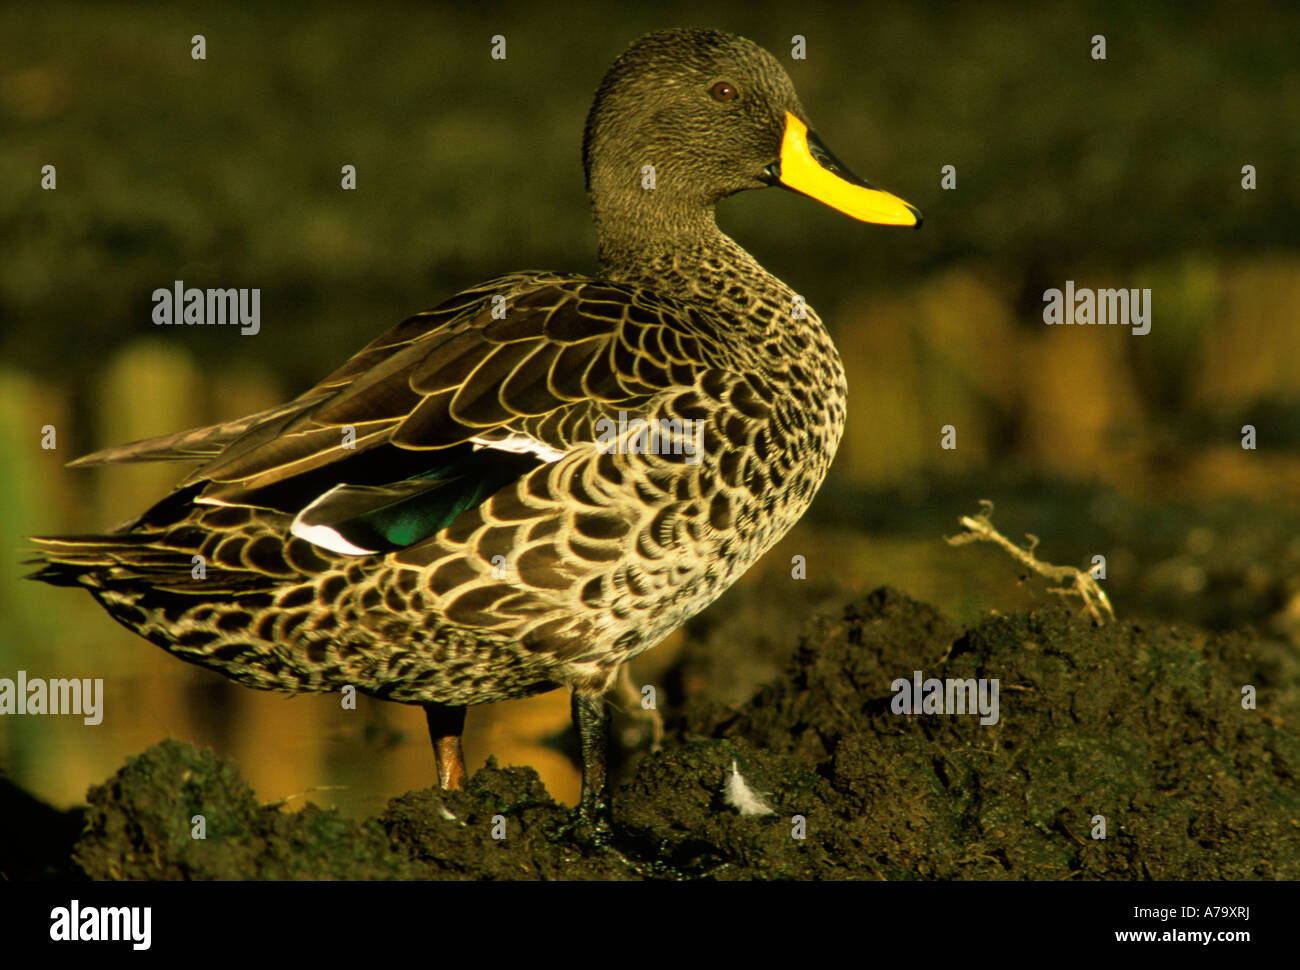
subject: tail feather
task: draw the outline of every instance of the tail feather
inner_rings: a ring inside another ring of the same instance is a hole
[[[218,455],[231,443],[253,428],[279,418],[297,414],[316,403],[318,399],[299,399],[270,409],[227,422],[178,432],[162,436],[134,441],[100,450],[68,462],[68,467],[81,467],[103,464],[160,461],[205,461]]]
[[[56,585],[102,585],[104,579],[124,568],[131,572],[143,572],[182,565],[178,551],[159,548],[150,544],[158,535],[121,533],[110,535],[77,535],[28,538],[36,546],[39,556],[24,563],[44,567],[26,577]]]
[[[216,592],[244,592],[267,588],[270,577],[253,571],[230,568],[214,562],[204,561],[202,571],[195,573],[194,550],[166,545],[164,537],[156,533],[119,533],[110,535],[90,535],[43,537],[29,537],[40,555],[23,563],[42,567],[24,577],[53,585],[106,589],[143,583],[155,590],[188,594],[210,594]]]

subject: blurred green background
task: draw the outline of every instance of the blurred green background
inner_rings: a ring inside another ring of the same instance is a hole
[[[67,718],[0,718],[0,758],[13,780],[63,806],[147,743],[172,733],[233,755],[264,798],[312,794],[358,815],[433,777],[419,711],[372,701],[342,718],[335,698],[286,699],[245,690],[178,661],[115,626],[86,595],[21,582],[22,535],[108,529],[167,492],[180,467],[65,470],[64,461],[107,444],[237,416],[294,395],[391,324],[475,282],[516,269],[596,270],[580,165],[581,128],[597,81],[625,44],[657,26],[704,25],[742,32],[782,59],[821,135],[853,169],[921,207],[927,222],[920,233],[865,227],[789,192],[752,192],[722,203],[720,225],[813,303],[834,332],[850,377],[850,424],[831,478],[806,521],[685,637],[713,637],[721,617],[760,617],[764,643],[779,655],[810,610],[890,582],[960,618],[1044,602],[1043,588],[990,548],[949,549],[941,540],[984,497],[999,502],[994,521],[1012,536],[1034,531],[1045,559],[1081,566],[1107,555],[1107,587],[1121,617],[1174,619],[1300,642],[1300,14],[1294,4],[838,5],[771,3],[616,5],[444,4],[156,6],[51,3],[0,7],[0,675],[104,677],[110,705],[100,728]],[[562,729],[568,702],[559,694],[472,712],[468,758],[535,764],[558,797],[573,799],[577,776],[549,739]],[[1043,326],[1042,292],[1070,278],[1080,286],[1153,288],[1152,332]],[[188,285],[262,288],[262,330],[152,326],[150,293],[179,278]],[[663,676],[674,646],[646,655],[641,678]],[[780,668],[758,648],[755,671],[724,673],[747,683]],[[809,580],[790,580],[791,555],[808,557]],[[1240,448],[1241,425],[1258,428],[1259,450]],[[342,165],[356,165],[358,190],[340,190]],[[941,427],[958,428],[957,451],[939,449]],[[190,58],[192,34],[206,36],[207,60]],[[57,165],[57,190],[39,188],[45,164]],[[956,166],[956,190],[940,189],[942,166]],[[794,34],[806,37],[807,60],[790,59]],[[1106,36],[1107,60],[1091,59],[1093,35]],[[1242,190],[1242,166],[1256,166],[1258,188]],[[57,428],[57,450],[41,450],[43,426]],[[489,58],[495,34],[507,38],[506,60]]]

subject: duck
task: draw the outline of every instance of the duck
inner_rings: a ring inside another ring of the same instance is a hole
[[[632,43],[603,75],[586,121],[581,148],[586,187],[597,234],[598,275],[525,270],[489,280],[410,317],[375,339],[314,386],[285,404],[228,422],[107,448],[71,462],[70,466],[165,460],[194,466],[169,494],[111,533],[34,537],[36,581],[86,589],[117,622],[172,654],[251,688],[291,693],[355,691],[425,709],[438,785],[454,791],[467,783],[461,740],[467,707],[567,687],[583,763],[578,820],[608,831],[607,698],[626,662],[655,646],[721,595],[801,518],[827,474],[847,417],[843,363],[823,322],[804,297],[767,270],[716,225],[715,204],[739,192],[777,186],[802,194],[863,223],[919,228],[920,210],[852,173],[817,136],[780,61],[753,41],[715,29],[681,28],[651,32]]]

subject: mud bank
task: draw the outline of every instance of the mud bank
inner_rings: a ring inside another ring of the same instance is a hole
[[[957,629],[932,608],[882,588],[809,625],[781,674],[740,704],[721,692],[692,695],[668,719],[664,749],[637,758],[613,799],[614,850],[593,849],[573,834],[568,809],[552,800],[531,769],[485,767],[464,792],[414,791],[391,801],[383,814],[360,824],[310,805],[298,813],[260,804],[233,764],[176,740],[151,747],[90,793],[84,831],[70,856],[52,843],[41,867],[27,861],[12,876],[81,872],[94,879],[1280,879],[1300,879],[1300,694],[1283,648],[1240,633],[1217,634],[1162,624],[1119,623],[1097,629],[1058,605],[1026,614],[991,616],[970,629]],[[998,679],[998,723],[981,725],[979,716],[899,715],[891,711],[891,683],[920,669],[926,677]],[[741,815],[723,793],[734,771],[772,814]],[[1242,707],[1243,686],[1258,690],[1255,710]],[[201,815],[207,838],[191,837]],[[690,647],[679,663],[699,665]]]

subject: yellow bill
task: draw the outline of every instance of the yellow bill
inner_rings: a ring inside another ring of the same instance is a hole
[[[799,119],[787,111],[779,164],[774,174],[782,185],[806,195],[854,218],[866,222],[886,225],[919,227],[923,217],[917,208],[853,175]]]

